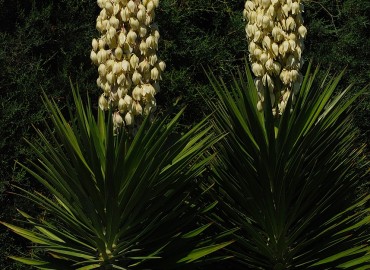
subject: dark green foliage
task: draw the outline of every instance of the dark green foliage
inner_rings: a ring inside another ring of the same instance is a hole
[[[241,63],[244,57],[246,45],[244,37],[244,25],[241,12],[243,5],[242,1],[238,0],[225,1],[217,0],[193,1],[179,1],[163,0],[157,14],[162,40],[159,53],[166,62],[168,67],[161,85],[163,90],[162,95],[159,95],[159,105],[166,105],[173,100],[180,99],[183,103],[192,105],[187,113],[188,117],[187,123],[191,123],[202,118],[205,108],[199,94],[212,96],[208,81],[203,71],[202,67],[210,66],[217,75]]]
[[[306,6],[305,21],[308,26],[308,35],[306,43],[306,58],[312,58],[326,67],[331,66],[333,70],[337,72],[347,66],[347,71],[341,86],[355,83],[354,92],[369,83],[370,79],[370,48],[369,30],[370,20],[369,16],[370,12],[370,2],[364,0],[358,1],[344,0],[336,1],[332,0],[316,1],[306,0]],[[367,92],[355,115],[355,123],[361,129],[360,139],[368,144],[370,143],[370,121],[369,108],[370,100]]]
[[[35,188],[35,183],[29,183],[28,178],[20,168],[14,165],[14,160],[24,160],[33,156],[32,152],[26,147],[22,138],[26,137],[30,139],[34,136],[32,125],[39,125],[45,116],[40,100],[41,89],[47,90],[48,95],[65,104],[70,94],[69,77],[84,84],[84,90],[95,90],[94,77],[89,58],[90,37],[94,34],[94,22],[97,9],[95,3],[68,1],[0,1],[0,70],[0,90],[1,94],[0,103],[0,201],[1,207],[0,220],[10,220],[16,216],[15,207],[20,207],[26,203],[8,193],[12,191],[10,184],[14,182],[20,183],[27,188]],[[19,238],[10,235],[1,227],[0,232],[1,247],[0,252],[0,269],[22,269],[9,261],[5,258],[18,249],[21,244]]]
[[[24,161],[34,157],[23,141],[23,136],[31,140],[35,137],[31,124],[39,126],[45,115],[39,96],[42,88],[61,105],[66,105],[71,99],[69,79],[79,84],[82,92],[90,92],[94,107],[100,90],[96,87],[97,69],[90,62],[89,55],[91,39],[98,36],[95,26],[95,20],[99,10],[95,0],[74,1],[70,0],[0,0],[0,171],[0,220],[11,220],[15,215],[15,205],[20,208],[24,203],[7,192],[12,192],[10,182],[17,182],[30,189],[35,188],[35,182],[30,183],[26,174],[18,167],[14,167],[14,160]],[[161,0],[161,5],[157,12],[157,19],[161,35],[159,55],[168,65],[161,85],[162,91],[158,96],[159,111],[163,111],[178,100],[180,104],[189,104],[188,109],[185,113],[184,122],[188,125],[202,118],[205,108],[199,93],[211,98],[213,95],[202,67],[211,67],[216,76],[235,67],[242,65],[247,46],[244,31],[245,22],[241,19],[244,0]],[[305,20],[309,31],[304,54],[307,59],[313,57],[324,65],[330,65],[337,71],[348,65],[343,85],[355,82],[354,92],[364,86],[369,80],[369,41],[368,35],[369,17],[369,0],[334,0],[314,1],[306,0]],[[7,243],[0,246],[0,269],[21,269],[5,259],[9,251],[14,251],[19,244],[19,239],[0,228],[0,243]],[[365,100],[357,111],[355,122],[361,130],[361,137],[365,142],[370,136],[369,96],[365,96]]]

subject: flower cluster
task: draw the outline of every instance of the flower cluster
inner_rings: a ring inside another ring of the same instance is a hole
[[[102,9],[96,21],[96,28],[101,34],[101,38],[92,40],[92,49],[90,57],[93,63],[98,66],[99,77],[96,84],[104,91],[99,100],[99,106],[103,111],[112,108],[114,112],[113,121],[116,128],[124,125],[131,126],[139,123],[133,120],[142,115],[146,115],[156,108],[155,94],[160,90],[158,82],[166,66],[164,62],[159,60],[157,55],[159,35],[158,27],[153,21],[155,17],[155,9],[159,4],[159,0],[98,0],[97,4]]]
[[[284,110],[289,96],[293,92],[292,99],[298,93],[302,80],[302,76],[299,71],[302,65],[302,59],[303,41],[308,30],[303,25],[303,6],[300,0],[246,0],[243,15],[247,20],[246,31],[249,47],[249,58],[252,64],[252,71],[256,77],[255,82],[258,91],[259,99],[257,106],[258,110],[262,111],[264,100],[264,89],[266,86],[269,90],[274,115],[281,114]]]

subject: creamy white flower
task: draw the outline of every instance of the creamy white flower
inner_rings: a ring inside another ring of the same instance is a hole
[[[127,4],[127,6],[128,10],[132,13],[135,13],[136,5],[134,2],[135,1],[130,0]]]
[[[94,52],[98,52],[97,51],[99,47],[99,44],[97,40],[97,39],[94,38],[92,41],[92,47]]]
[[[159,0],[98,0],[97,3],[101,10],[96,21],[96,27],[101,34],[100,39],[93,39],[91,44],[92,48],[90,53],[90,57],[93,63],[98,66],[98,70],[99,76],[96,83],[105,92],[99,99],[99,107],[106,110],[107,108],[112,107],[115,126],[124,125],[134,125],[134,115],[146,114],[156,109],[155,95],[160,89],[158,82],[166,66],[164,62],[159,60],[157,54],[159,40],[160,36],[157,24],[153,22],[155,15],[155,10],[159,5]],[[121,112],[125,119],[121,121],[122,117]]]
[[[104,94],[100,96],[99,101],[99,106],[101,110],[107,110],[109,109],[109,105],[107,100],[104,95]]]
[[[307,34],[307,30],[305,26],[301,25],[298,29],[298,31],[299,35],[303,38],[305,38],[306,34]]]
[[[93,49],[90,54],[90,58],[91,60],[94,64],[98,64],[98,60],[97,55]]]
[[[164,61],[160,61],[158,64],[160,71],[163,72],[165,70],[166,66],[166,65]]]
[[[127,112],[125,116],[125,121],[126,125],[130,126],[131,125],[133,124],[134,120],[134,118],[131,112]]]
[[[264,69],[262,65],[258,63],[252,63],[252,72],[253,72],[255,76],[260,77],[262,77],[264,74]]]
[[[133,114],[137,116],[138,115],[142,115],[142,107],[140,103],[140,102],[135,101],[133,104],[132,111]]]
[[[142,79],[142,75],[136,70],[132,76],[132,82],[136,85],[140,84]]]
[[[160,73],[159,72],[157,68],[155,67],[151,69],[151,79],[155,81],[157,81],[159,78]]]

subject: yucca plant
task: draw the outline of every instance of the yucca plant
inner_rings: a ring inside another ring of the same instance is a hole
[[[362,155],[362,149],[355,146],[356,132],[351,123],[353,104],[362,91],[350,98],[343,99],[343,95],[350,90],[351,86],[338,93],[338,84],[344,72],[332,77],[328,73],[321,82],[317,81],[318,67],[311,75],[311,63],[308,68],[294,106],[290,96],[286,109],[280,118],[273,117],[269,95],[265,94],[266,101],[264,109],[261,113],[255,108],[259,98],[248,64],[244,73],[240,72],[231,85],[224,83],[222,79],[217,79],[209,72],[209,78],[218,97],[218,101],[208,101],[208,105],[215,111],[213,120],[215,128],[220,134],[228,134],[218,145],[219,155],[214,167],[214,180],[218,187],[214,193],[214,198],[218,198],[220,202],[218,212],[214,212],[211,218],[222,228],[240,228],[233,234],[237,242],[229,247],[227,251],[235,257],[229,269],[370,269],[370,249],[368,245],[369,221],[368,196],[356,197],[356,187],[364,174],[354,168]]]
[[[212,206],[201,204],[194,178],[201,174],[214,156],[206,154],[207,149],[218,140],[213,135],[205,120],[183,135],[176,135],[174,131],[182,112],[172,119],[165,119],[152,123],[146,119],[134,137],[122,129],[117,135],[113,131],[112,114],[108,113],[108,120],[103,111],[99,110],[96,121],[89,105],[85,110],[77,90],[73,92],[76,106],[76,113],[71,113],[72,121],[68,122],[56,104],[44,95],[44,101],[51,116],[53,127],[48,127],[48,137],[38,130],[42,143],[29,143],[39,158],[39,163],[32,163],[32,169],[21,165],[49,191],[51,195],[20,189],[21,194],[40,207],[44,214],[42,218],[34,217],[24,211],[18,211],[25,218],[24,225],[3,224],[21,236],[31,241],[34,245],[33,254],[30,258],[11,257],[16,260],[39,269],[152,269],[195,268],[194,263],[210,253],[221,248],[229,243],[203,238],[202,234],[211,224],[195,223],[195,217],[198,213],[210,210]]]

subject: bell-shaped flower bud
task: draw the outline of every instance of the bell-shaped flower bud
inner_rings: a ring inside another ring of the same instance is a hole
[[[292,82],[296,81],[299,75],[299,72],[297,70],[293,69],[294,70],[290,70],[290,78],[291,82]]]
[[[120,11],[121,8],[119,4],[120,3],[116,3],[119,1],[114,1],[116,2],[113,6],[113,15],[117,15]]]
[[[112,72],[114,73],[112,74],[116,74],[116,75],[121,73],[122,71],[122,66],[119,62],[115,62],[113,66]]]
[[[139,48],[141,55],[146,55],[148,50],[148,48],[147,43],[143,40],[141,40],[141,42],[139,46]]]
[[[157,62],[158,60],[158,58],[156,54],[153,54],[149,56],[149,61],[150,65],[154,66]]]
[[[123,119],[119,112],[115,112],[114,114],[113,112],[113,125],[116,127],[122,127],[123,125]]]
[[[141,62],[140,63],[138,67],[138,69],[141,73],[145,73],[149,71],[150,70],[150,66],[149,62],[145,59]]]
[[[276,13],[275,9],[273,5],[270,5],[268,8],[267,14],[273,19],[276,15]]]
[[[136,85],[140,84],[141,82],[142,76],[139,72],[135,70],[135,71],[132,76],[132,82]]]
[[[155,93],[156,95],[156,91],[154,87],[150,84],[144,84],[142,87],[143,91],[143,95],[147,97],[147,96],[151,96],[149,97],[154,98]]]
[[[129,22],[131,29],[135,31],[139,30],[140,24],[138,19],[133,17],[132,16],[129,20]]]
[[[166,65],[164,61],[160,61],[158,64],[160,71],[163,72],[165,70],[166,66]]]
[[[262,65],[266,65],[265,64],[269,58],[268,54],[265,52],[263,52],[260,57],[260,59],[259,59],[262,64]]]
[[[124,102],[123,98],[120,98],[118,102],[118,109],[120,113],[123,113],[127,111],[127,105],[125,101]]]
[[[110,1],[106,1],[105,5],[105,9],[108,15],[109,13],[109,15],[113,14],[113,6],[111,2]]]
[[[264,74],[264,69],[262,65],[258,63],[252,63],[252,72],[253,72],[255,76],[260,77],[262,77]]]
[[[117,84],[120,85],[124,83],[126,79],[126,77],[124,73],[120,73],[122,74],[118,75],[117,80]],[[121,66],[121,71],[122,69],[122,65],[120,63],[116,63]]]
[[[147,3],[146,8],[148,13],[150,13],[154,10],[155,6],[152,0],[151,0]]]
[[[296,42],[293,40],[288,40],[289,44],[289,47],[291,51],[295,51],[296,46]]]
[[[288,17],[289,15],[289,13],[291,10],[287,4],[284,4],[282,7],[283,15],[284,13],[285,17]]]
[[[122,67],[122,70],[127,73],[130,69],[130,65],[131,66],[129,62],[127,60],[123,60],[121,63]]]
[[[144,38],[147,34],[148,33],[147,26],[145,25],[140,25],[139,32],[139,36],[142,38]]]
[[[245,4],[245,9],[249,11],[255,10],[255,4],[251,1],[246,1]]]
[[[257,20],[257,12],[255,11],[251,11],[248,17],[250,25],[251,24],[255,24]]]
[[[137,16],[138,21],[142,23],[145,23],[146,15],[146,14],[145,10],[139,10],[136,16]]]
[[[140,103],[141,102],[137,102],[137,101],[133,103],[132,111],[133,115],[142,115],[142,107]]]
[[[138,55],[137,57],[134,53],[132,56],[131,54],[130,61],[130,65],[132,69],[136,69],[139,63],[139,60]]]
[[[108,33],[109,31],[109,35],[112,39],[116,34],[116,29],[114,27],[110,27]]]
[[[112,16],[109,20],[110,26],[116,29],[120,28],[119,27],[119,20],[114,16]]]
[[[143,94],[143,92],[142,94],[143,90],[141,86],[137,85],[132,92],[132,98],[136,101],[140,101]]]
[[[298,29],[298,32],[301,37],[301,38],[305,38],[306,34],[307,34],[307,30],[305,26],[301,25]]]
[[[136,43],[137,35],[135,31],[131,29],[128,33],[126,37],[126,42],[130,44],[134,44]]]
[[[290,72],[287,70],[283,69],[281,73],[280,74],[280,78],[284,85],[288,85],[291,81],[291,79]]]
[[[120,13],[121,19],[122,17],[122,22],[128,22],[128,21],[130,17],[130,12],[127,6],[126,7],[126,8],[121,9]]]
[[[256,28],[253,24],[248,24],[245,29],[247,36],[250,38],[254,36]]]
[[[99,6],[102,10],[105,6],[105,1],[103,0],[97,0],[98,7]]]
[[[294,15],[299,14],[300,12],[300,6],[298,2],[293,2],[291,8],[293,16]]]
[[[109,84],[113,85],[116,81],[116,77],[114,73],[112,72],[108,73],[108,75],[107,73],[106,78],[109,83]]]
[[[121,31],[118,37],[118,42],[120,46],[123,46],[126,40],[126,36],[123,31]]]
[[[157,81],[159,78],[159,72],[157,68],[155,67],[151,69],[151,79],[155,81]]]
[[[107,73],[107,70],[105,65],[104,64],[100,64],[98,68],[99,75],[103,77],[105,77]]]
[[[270,37],[266,35],[263,39],[262,43],[262,47],[266,50],[270,50],[271,48],[271,41]]]
[[[118,59],[116,60],[121,60],[123,55],[123,51],[121,47],[117,47],[115,50],[115,57]]]
[[[261,100],[260,99],[257,103],[257,110],[260,112],[264,111],[263,110],[263,104]]]
[[[113,68],[115,61],[111,59],[110,59],[106,61],[106,65],[107,69],[108,72],[113,70]]]
[[[133,125],[134,121],[134,118],[132,113],[131,112],[127,112],[125,116],[125,119],[124,119],[127,126],[129,126]]]
[[[296,27],[296,23],[292,17],[288,17],[286,20],[286,28],[289,30],[294,31]]]
[[[258,60],[262,54],[262,50],[258,47],[257,46],[253,53],[254,57],[255,56]]]
[[[275,57],[277,57],[279,54],[279,47],[277,43],[273,43],[271,46],[272,51]]]
[[[250,54],[254,54],[254,52],[257,47],[256,43],[252,41],[249,43],[248,49]]]
[[[105,40],[103,39],[99,39],[98,44],[99,51],[100,50],[104,49],[104,48],[106,44]]]
[[[98,60],[97,55],[93,49],[90,54],[90,58],[91,60],[94,64],[98,64]]]
[[[128,9],[131,13],[135,13],[137,5],[136,7],[136,5],[134,1],[132,0],[131,0],[127,3],[127,7]]]
[[[99,106],[101,110],[107,110],[109,109],[109,105],[107,100],[104,95],[105,94],[102,94],[99,99]]]
[[[94,52],[97,52],[99,47],[99,45],[98,41],[94,38],[92,41],[92,47]]]
[[[266,61],[265,65],[267,72],[271,73],[270,74],[274,72],[274,66],[273,64],[274,62],[272,58],[270,58]]]

